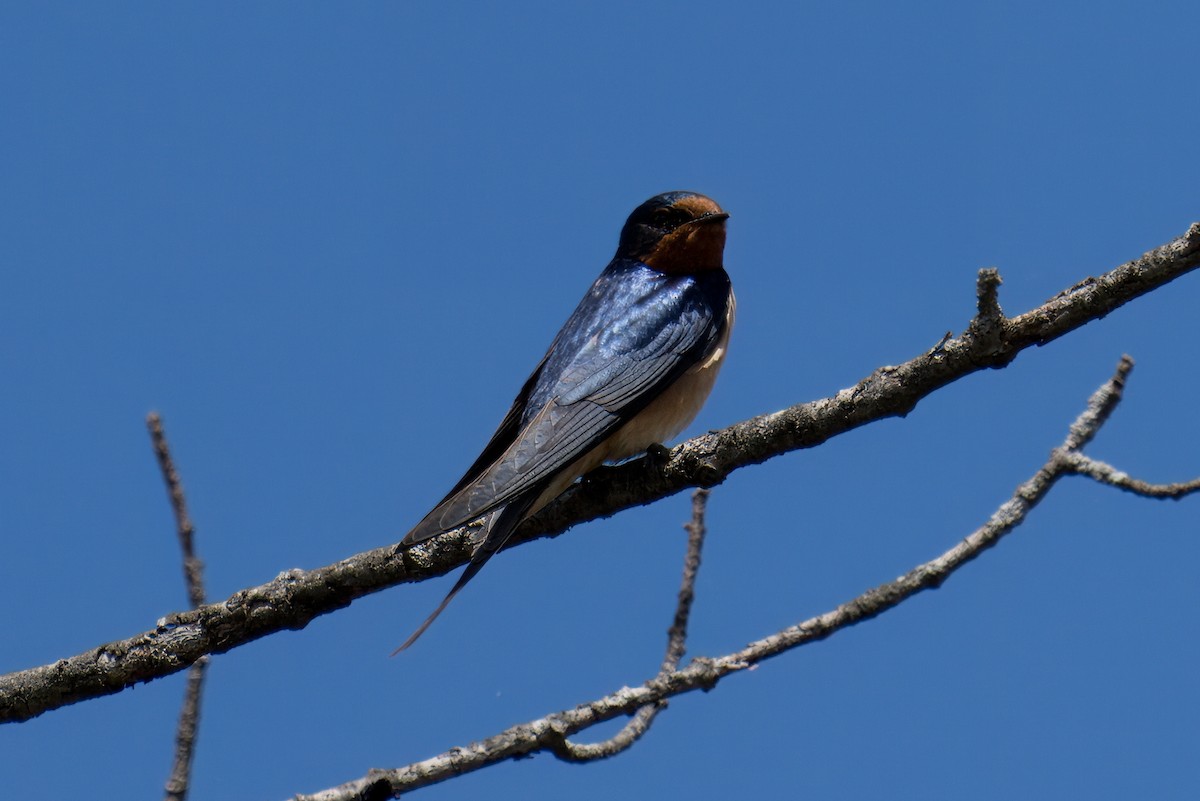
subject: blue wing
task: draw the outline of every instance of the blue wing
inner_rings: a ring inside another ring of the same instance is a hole
[[[729,278],[722,269],[691,276],[667,276],[633,260],[615,260],[600,276],[554,340],[542,362],[526,382],[490,443],[452,491],[403,539],[402,546],[414,544],[478,518],[517,499],[539,494],[559,471],[595,447],[645,407],[713,349],[723,331],[730,294]]]

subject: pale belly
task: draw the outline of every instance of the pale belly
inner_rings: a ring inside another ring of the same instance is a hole
[[[606,461],[617,461],[643,452],[651,445],[664,443],[684,430],[695,418],[710,394],[726,354],[730,334],[733,326],[736,304],[731,294],[724,333],[710,354],[702,361],[688,370],[669,388],[604,442],[560,472],[538,499],[530,510],[531,515],[555,498],[577,479]]]

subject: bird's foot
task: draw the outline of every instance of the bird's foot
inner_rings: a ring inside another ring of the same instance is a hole
[[[653,443],[646,448],[646,454],[647,458],[657,465],[662,465],[667,463],[670,459],[672,449],[660,443]]]

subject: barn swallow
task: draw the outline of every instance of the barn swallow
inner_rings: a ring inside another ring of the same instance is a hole
[[[735,310],[735,299],[723,262],[727,213],[712,199],[694,192],[678,191],[657,195],[636,208],[623,226],[616,254],[575,309],[521,389],[493,437],[460,481],[403,539],[398,549],[412,546],[483,517],[482,534],[468,566],[442,602],[396,652],[409,648],[493,555],[502,548],[516,527],[601,463],[627,458],[677,435],[693,420],[710,392],[726,352]]]

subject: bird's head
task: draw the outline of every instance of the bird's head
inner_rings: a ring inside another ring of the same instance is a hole
[[[725,222],[729,216],[714,200],[695,192],[677,191],[657,195],[635,209],[623,227],[616,257],[636,259],[661,272],[668,274],[687,274],[722,268],[725,239]]]

